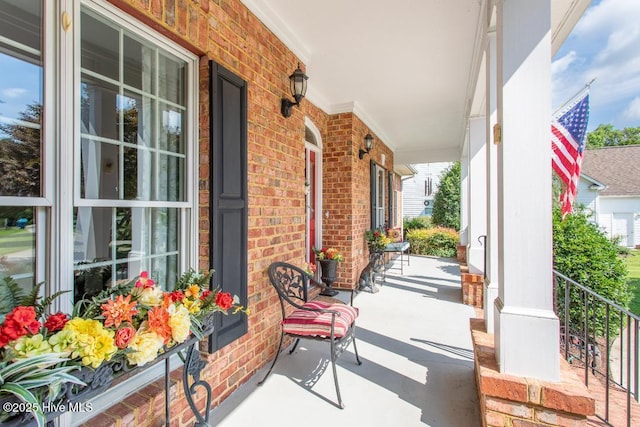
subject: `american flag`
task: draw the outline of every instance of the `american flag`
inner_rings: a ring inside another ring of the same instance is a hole
[[[564,109],[552,119],[552,167],[561,179],[565,186],[565,191],[560,197],[563,218],[567,214],[572,212],[574,201],[577,195],[577,189],[580,173],[581,162],[583,157],[586,144],[586,132],[589,114],[589,95],[587,91],[583,96],[577,99],[571,106]]]

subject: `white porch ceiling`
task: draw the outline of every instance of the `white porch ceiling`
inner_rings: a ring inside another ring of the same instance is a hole
[[[396,164],[459,160],[465,137],[467,117],[484,103],[477,96],[483,96],[483,78],[477,78],[483,60],[481,37],[483,33],[487,0],[397,0],[393,2],[378,0],[242,0],[244,4],[292,50],[306,66],[306,73],[309,77],[307,99],[330,114],[353,111],[393,150]],[[554,53],[558,49],[588,5],[591,0],[551,0]]]

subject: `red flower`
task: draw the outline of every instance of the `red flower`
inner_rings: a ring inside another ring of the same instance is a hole
[[[115,345],[120,349],[126,348],[135,336],[136,331],[130,323],[123,323],[117,330],[115,333],[114,340]]]
[[[13,309],[12,312],[7,315],[5,319],[5,328],[10,327],[14,329],[20,329],[25,330],[17,336],[22,336],[29,332],[32,334],[36,334],[40,331],[41,323],[36,318],[35,308],[32,306],[18,306]]]
[[[148,288],[152,288],[155,284],[154,280],[150,278],[148,272],[145,271],[141,272],[141,273],[139,278],[135,285],[136,288],[142,288],[146,289]]]
[[[216,301],[215,299],[216,305],[217,305],[224,310],[227,310],[233,306],[233,298],[230,293],[222,292],[218,292],[216,296]]]
[[[56,332],[62,329],[67,322],[68,318],[66,314],[61,312],[59,312],[48,316],[46,322],[45,320],[44,327],[50,332]]]
[[[212,291],[210,290],[206,290],[204,291],[203,291],[200,297],[201,300],[204,300],[209,297],[212,293]]]
[[[10,341],[9,338],[0,331],[0,348],[2,348],[6,346],[9,342]]]
[[[177,290],[170,293],[171,299],[174,302],[180,302],[185,298],[185,294],[181,291],[179,290]]]
[[[24,335],[28,332],[18,324],[12,319],[6,319],[4,323],[1,331],[2,335],[6,337],[7,340],[11,341],[16,339]]]

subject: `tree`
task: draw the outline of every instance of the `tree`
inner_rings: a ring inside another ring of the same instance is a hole
[[[40,196],[40,186],[41,134],[40,129],[19,124],[0,124],[0,133],[9,136],[0,139],[0,177],[0,195],[9,196]],[[36,103],[27,106],[24,112],[19,113],[19,119],[23,122],[41,124],[42,112],[42,105]]]
[[[632,145],[636,145],[640,144],[640,127],[633,128],[631,127],[620,130],[613,128],[613,125],[609,124],[600,124],[596,129],[588,133],[587,138],[587,148],[600,148],[610,146]]]
[[[459,162],[454,162],[449,168],[442,172],[437,193],[435,194],[432,215],[432,225],[460,230],[460,201],[461,171]]]

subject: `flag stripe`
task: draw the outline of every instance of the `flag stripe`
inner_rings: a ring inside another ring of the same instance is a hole
[[[568,109],[563,111],[559,117],[554,117],[551,125],[552,157],[552,163],[553,169],[565,185],[565,192],[560,196],[563,217],[573,210],[573,204],[577,196],[578,184],[582,159],[586,143],[586,131],[589,113],[589,96],[588,91]]]

